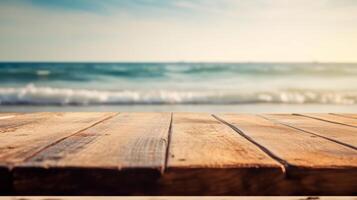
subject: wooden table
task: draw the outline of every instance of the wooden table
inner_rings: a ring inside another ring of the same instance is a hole
[[[219,114],[197,113],[71,113],[0,113],[0,193],[14,195],[357,195],[357,114]]]
[[[86,197],[80,196],[69,196],[71,197],[65,196],[20,196],[14,197],[11,196],[7,197],[0,197],[0,200],[357,200],[357,197],[353,196],[325,196],[321,197],[317,196],[261,196],[257,197],[253,196],[231,196],[227,197],[217,196],[185,196],[154,196],[156,197],[148,196],[106,196],[84,196]]]

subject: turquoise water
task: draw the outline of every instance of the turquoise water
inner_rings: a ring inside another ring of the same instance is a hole
[[[357,105],[357,64],[317,63],[0,63],[0,104],[2,109],[11,107],[32,108],[40,105],[44,108],[50,106],[66,108],[72,107],[91,108],[101,108],[105,106],[123,106],[127,109],[138,105],[146,107],[162,105],[164,111],[173,106],[180,107],[187,105],[191,107],[203,105],[207,106],[212,105],[216,108],[220,106],[258,105],[303,105],[308,104],[341,106],[339,107],[353,106]]]

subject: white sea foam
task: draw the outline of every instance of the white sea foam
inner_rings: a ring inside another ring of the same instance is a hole
[[[46,76],[50,75],[51,72],[48,70],[37,70],[36,73],[38,76]]]
[[[238,91],[184,91],[166,90],[144,91],[133,91],[129,90],[115,91],[88,90],[82,89],[59,88],[45,87],[40,87],[30,84],[25,87],[20,88],[4,87],[0,88],[0,104],[5,105],[11,104],[52,105],[79,105],[102,104],[237,104],[260,103],[275,103],[298,104],[312,103],[323,104],[357,104],[357,91],[323,91],[294,89],[274,91],[260,91],[247,93]]]

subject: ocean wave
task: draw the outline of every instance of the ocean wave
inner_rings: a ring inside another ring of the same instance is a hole
[[[95,80],[106,80],[107,78],[128,79],[162,79],[176,77],[184,77],[190,79],[200,77],[217,77],[217,73],[225,77],[258,76],[262,77],[292,76],[337,77],[349,77],[357,75],[357,64],[335,64],[331,63],[327,64],[301,63],[208,63],[0,63],[0,83],[11,82],[17,82],[26,83],[40,81],[38,82],[59,81],[84,82]]]
[[[45,87],[39,87],[29,83],[26,87],[18,88],[0,88],[0,105],[17,105],[21,104],[36,105],[101,105],[110,104],[114,105],[129,104],[240,104],[263,103],[290,104],[306,104],[310,103],[321,104],[357,104],[357,91],[325,91],[294,89],[290,89],[275,91],[260,91],[247,93],[238,91],[192,91],[166,90],[144,91],[133,91],[129,90],[115,91],[88,90],[82,89],[59,88]]]

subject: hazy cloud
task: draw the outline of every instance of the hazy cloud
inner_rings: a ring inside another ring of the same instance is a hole
[[[131,60],[136,61],[165,60],[178,61],[176,60],[251,61],[283,60],[288,61],[300,60],[304,61],[319,60],[348,61],[357,59],[354,54],[357,50],[357,6],[357,1],[351,0],[248,0],[116,0],[1,0],[0,5],[0,60]]]

